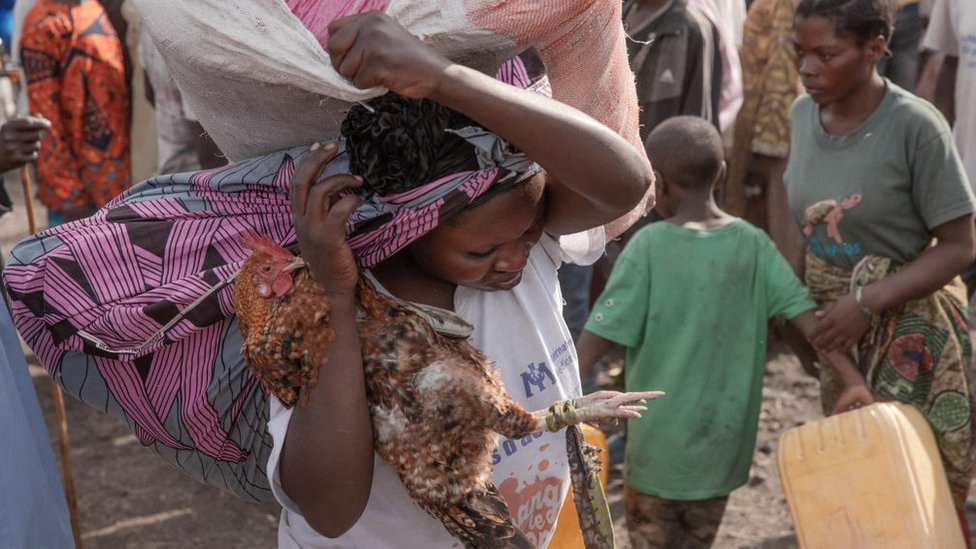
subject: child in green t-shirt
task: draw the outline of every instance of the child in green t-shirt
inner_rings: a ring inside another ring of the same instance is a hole
[[[647,151],[658,172],[658,210],[667,220],[649,225],[635,234],[617,260],[606,287],[596,303],[577,347],[584,377],[613,343],[627,347],[626,390],[664,390],[668,396],[657,401],[641,419],[629,422],[624,472],[627,526],[636,547],[709,546],[717,531],[730,492],[747,481],[757,430],[765,361],[767,322],[772,316],[788,319],[808,337],[815,327],[814,302],[770,239],[761,230],[719,209],[712,197],[725,172],[721,137],[714,127],[703,119],[686,116],[671,118],[656,128],[646,140]],[[873,402],[863,380],[850,386],[834,411]],[[839,372],[857,377],[852,361],[837,352],[829,358]]]

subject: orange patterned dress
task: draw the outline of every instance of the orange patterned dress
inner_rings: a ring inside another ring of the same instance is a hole
[[[38,161],[39,199],[50,211],[61,212],[69,208],[87,206],[100,207],[130,186],[129,119],[129,99],[127,95],[121,43],[102,6],[94,0],[84,0],[74,7],[48,0],[39,0],[26,17],[21,44],[21,56],[26,77],[31,111],[52,121],[51,129],[43,137]]]

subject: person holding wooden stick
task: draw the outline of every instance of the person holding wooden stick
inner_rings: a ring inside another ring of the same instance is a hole
[[[37,159],[37,155],[40,149],[40,139],[44,131],[50,128],[50,122],[42,117],[24,117],[9,120],[0,127],[0,173],[4,173],[17,168]],[[0,183],[0,216],[13,210],[13,205],[4,185]],[[0,259],[0,266],[2,266],[2,259]]]

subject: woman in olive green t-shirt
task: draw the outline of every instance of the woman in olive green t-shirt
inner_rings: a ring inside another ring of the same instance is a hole
[[[963,507],[976,454],[972,429],[973,398],[967,372],[970,351],[965,290],[957,275],[976,258],[973,196],[953,144],[948,125],[932,106],[880,77],[876,66],[886,51],[892,27],[889,1],[881,0],[802,0],[797,9],[794,30],[797,69],[808,94],[796,100],[792,115],[792,149],[785,177],[791,208],[806,238],[806,281],[822,310],[813,343],[820,351],[856,348],[857,371],[821,369],[821,393],[825,412],[834,413],[875,400],[896,400],[914,404],[927,418],[936,436],[958,510]]]

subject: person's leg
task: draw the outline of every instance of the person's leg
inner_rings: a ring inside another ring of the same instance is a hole
[[[626,523],[632,549],[650,549],[675,547],[674,541],[680,532],[681,526],[679,512],[683,502],[677,502],[637,491],[626,485],[624,494]]]
[[[62,212],[51,210],[49,208],[47,215],[48,228],[54,227],[63,224],[65,220]]]
[[[709,499],[683,502],[684,508],[680,518],[683,541],[675,546],[691,548],[706,548],[711,546],[714,541],[727,505],[728,495]]]

